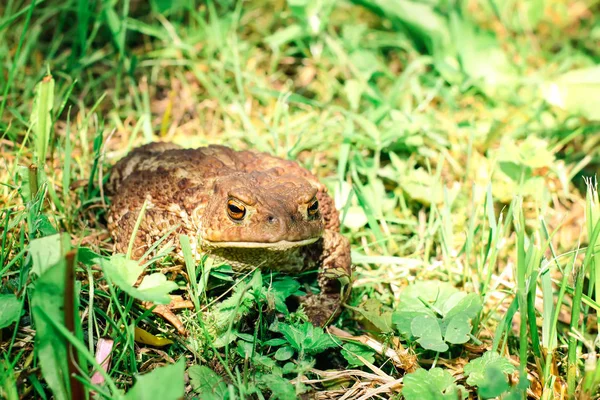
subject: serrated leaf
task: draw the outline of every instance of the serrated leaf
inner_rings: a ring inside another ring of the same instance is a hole
[[[19,319],[21,310],[21,303],[15,295],[11,294],[5,294],[7,295],[0,294],[0,330],[12,324]]]
[[[159,304],[169,304],[171,300],[168,294],[179,287],[175,282],[168,281],[165,275],[160,273],[154,273],[144,277],[138,288],[133,286],[145,268],[136,261],[127,259],[125,255],[117,254],[107,259],[102,259],[100,263],[104,273],[107,278],[118,287],[134,298],[143,301],[147,301]]]
[[[172,281],[168,281],[165,275],[161,273],[153,273],[153,274],[145,276],[137,289],[137,296],[133,296],[144,301],[150,301],[159,304],[169,304],[171,300],[169,293],[174,290],[178,289],[178,285]]]
[[[281,332],[288,342],[296,351],[303,352],[310,354],[316,354],[321,352],[328,348],[334,347],[338,344],[332,337],[327,334],[325,334],[321,328],[315,328],[311,323],[303,323],[302,325],[296,326],[281,323],[278,327],[280,334]]]
[[[412,335],[418,338],[417,342],[425,349],[441,352],[447,351],[449,347],[443,340],[440,326],[437,318],[425,315],[421,315],[413,319],[411,326]]]
[[[461,399],[465,399],[468,394],[464,387],[456,384],[453,376],[449,372],[436,367],[428,371],[423,369],[418,370],[405,376],[402,394],[406,400],[416,400]]]
[[[515,370],[514,365],[506,358],[501,356],[497,353],[492,351],[488,351],[481,357],[470,361],[464,368],[464,372],[467,377],[467,383],[472,386],[480,386],[486,382],[485,371],[489,368],[493,367],[505,374],[512,374]]]
[[[185,358],[181,357],[175,364],[162,366],[157,368],[146,374],[137,376],[135,385],[125,394],[125,400],[152,399],[177,400],[184,397],[185,389],[184,375],[185,369]]]
[[[222,377],[221,377],[208,367],[204,366],[194,365],[187,370],[187,372],[191,382],[192,389],[198,396],[199,400],[222,400],[228,398],[227,386]]]
[[[368,361],[372,363],[375,361],[374,352],[371,348],[357,343],[345,343],[341,352],[341,353],[347,361],[350,367],[361,366],[365,364],[356,356],[358,355]]]

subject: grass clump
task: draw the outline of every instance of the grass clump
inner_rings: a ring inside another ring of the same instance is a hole
[[[0,395],[7,398],[144,398],[293,398],[310,395],[319,398],[597,398],[600,375],[597,358],[599,272],[595,258],[600,231],[597,188],[599,97],[597,4],[592,1],[407,1],[369,0],[207,1],[8,1],[0,5],[0,153]],[[137,145],[157,139],[193,147],[216,143],[239,149],[252,148],[297,161],[318,175],[329,188],[342,215],[342,232],[351,240],[356,281],[340,319],[323,331],[307,322],[302,310],[288,309],[288,298],[307,289],[302,279],[258,270],[241,277],[207,257],[196,263],[187,237],[181,237],[184,265],[172,258],[170,243],[156,243],[157,256],[142,265],[114,252],[106,227],[107,200],[103,187],[115,162]],[[176,328],[154,315],[142,302],[166,303],[170,292],[191,300],[191,306],[178,313],[183,325]],[[142,286],[134,286],[142,270],[149,271]]]

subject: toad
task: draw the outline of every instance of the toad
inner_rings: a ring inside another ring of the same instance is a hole
[[[340,232],[339,214],[324,185],[311,173],[295,162],[254,151],[235,151],[227,147],[214,145],[195,149],[185,149],[171,143],[155,142],[136,148],[114,166],[107,187],[112,196],[112,203],[108,215],[108,228],[114,240],[116,252],[126,253],[134,231],[132,258],[141,259],[156,241],[166,238],[171,241],[180,257],[179,234],[189,235],[192,249],[198,259],[203,254],[207,254],[229,265],[238,273],[257,268],[296,275],[304,271],[318,270],[319,294],[308,293],[298,299],[309,319],[316,325],[323,326],[329,323],[338,315],[350,289],[351,263],[349,242]],[[135,225],[145,202],[146,208],[136,232]]]

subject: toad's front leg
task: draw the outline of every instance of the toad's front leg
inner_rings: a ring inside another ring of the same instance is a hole
[[[316,261],[319,268],[318,282],[321,290],[320,294],[308,294],[299,299],[308,317],[313,324],[319,326],[325,326],[332,322],[341,312],[343,303],[347,300],[351,288],[352,270],[349,241],[337,231],[325,230],[322,239],[312,247],[307,255],[308,260]]]

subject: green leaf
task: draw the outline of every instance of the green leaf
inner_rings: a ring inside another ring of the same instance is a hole
[[[19,319],[21,310],[21,303],[15,295],[11,294],[5,294],[7,295],[0,294],[0,329],[7,327]]]
[[[249,358],[252,354],[253,348],[253,344],[245,341],[238,341],[237,343],[237,347],[238,353],[241,356],[245,358]]]
[[[266,386],[270,390],[272,394],[271,399],[288,400],[293,400],[297,398],[295,389],[293,385],[286,379],[276,375],[269,374],[267,375],[262,375],[259,380],[260,386]]]
[[[546,101],[551,104],[565,110],[571,114],[578,114],[582,115],[590,120],[600,120],[600,98],[597,94],[600,89],[600,66],[596,66],[569,71],[555,80],[544,85],[543,91],[543,95]]]
[[[393,322],[402,336],[409,339],[412,335],[412,322],[416,317],[423,316],[428,316],[432,318],[436,318],[435,314],[431,311],[427,309],[421,309],[423,310],[409,311],[405,311],[401,310],[394,313],[392,317]]]
[[[356,343],[345,343],[341,352],[341,353],[348,362],[350,367],[361,366],[365,364],[359,359],[355,356],[359,355],[366,360],[371,363],[375,363],[374,351],[370,348],[366,346]]]
[[[181,357],[175,364],[159,367],[146,374],[137,376],[135,385],[126,393],[124,399],[129,400],[146,399],[177,400],[184,397],[185,391],[185,384],[184,380],[185,364],[185,358]]]
[[[79,247],[77,250],[77,261],[87,266],[92,266],[100,263],[100,261],[103,257],[96,253],[90,249],[85,247]]]
[[[450,16],[450,27],[453,41],[456,45],[461,67],[464,72],[473,79],[481,81],[486,88],[501,85],[506,85],[515,81],[516,71],[506,54],[500,46],[493,32],[483,30],[478,28],[475,24],[453,12]]]
[[[450,318],[447,324],[444,335],[444,340],[449,343],[456,344],[462,344],[468,342],[470,338],[469,334],[472,328],[471,324],[470,324],[468,315],[464,313],[461,313]]]
[[[464,373],[467,378],[467,383],[472,386],[477,386],[485,393],[485,397],[495,397],[509,389],[506,374],[512,374],[515,370],[515,366],[506,358],[501,356],[497,353],[492,351],[488,351],[481,357],[470,361],[464,368]]]
[[[448,372],[437,367],[428,371],[423,369],[418,370],[405,376],[402,394],[406,400],[413,400],[466,399],[468,394],[464,386],[456,385],[454,377]]]
[[[278,329],[283,335],[288,342],[296,351],[311,354],[317,354],[329,348],[334,347],[339,344],[331,336],[323,332],[322,328],[315,328],[311,323],[304,323],[299,326],[294,326],[282,323],[278,325]]]
[[[411,329],[413,336],[419,338],[417,341],[423,348],[439,352],[447,351],[449,347],[442,339],[441,329],[437,318],[425,315],[415,317],[411,324]]]
[[[50,140],[50,133],[52,125],[52,118],[51,113],[53,105],[54,95],[54,80],[51,75],[46,75],[36,86],[35,91],[36,91],[34,100],[33,111],[31,117],[31,123],[35,137],[36,152],[35,152],[38,168],[42,170],[45,163],[47,151]]]
[[[65,272],[66,266],[64,260],[51,267],[46,268],[36,283],[32,298],[32,312],[36,330],[35,341],[35,348],[41,367],[42,373],[55,398],[61,400],[69,398],[67,387],[68,376],[67,353],[67,346],[65,338],[54,327],[49,321],[51,320],[58,324],[64,325],[64,296]]]
[[[291,347],[285,346],[286,347],[282,347],[277,350],[274,356],[275,359],[279,361],[284,361],[289,359],[294,355],[294,351]]]
[[[170,300],[169,293],[179,287],[175,282],[167,281],[166,275],[159,273],[155,273],[144,277],[138,288],[132,287],[145,268],[134,260],[127,259],[125,255],[120,254],[116,254],[107,259],[102,259],[100,262],[105,276],[113,283],[132,297],[139,300],[152,302],[158,304],[169,304]]]
[[[70,249],[70,239],[67,234],[63,233],[64,234],[56,234],[49,236],[38,238],[31,241],[29,247],[29,253],[32,259],[33,266],[31,272],[39,276],[41,276],[46,270],[59,262],[62,258],[62,254],[64,254]]]
[[[264,345],[271,346],[279,346],[283,344],[286,344],[287,342],[285,339],[281,338],[273,338],[275,339],[271,339],[263,343]]]
[[[290,277],[287,276],[279,280],[273,281],[270,292],[273,296],[276,310],[282,313],[287,315],[289,312],[285,300],[290,296],[299,290],[301,286],[297,281]]]
[[[470,293],[465,296],[453,307],[445,314],[445,318],[452,318],[457,315],[462,314],[466,315],[466,317],[470,319],[478,317],[483,308],[482,300],[480,295],[476,293]]]
[[[187,370],[191,382],[192,390],[198,395],[200,400],[222,400],[228,398],[227,386],[222,377],[221,377],[208,367],[204,366],[194,365]]]
[[[274,50],[278,50],[283,45],[292,41],[301,39],[307,35],[299,24],[293,24],[279,30],[273,34],[264,38],[264,42],[270,47]]]
[[[430,309],[421,302],[424,301],[434,307],[435,309],[442,310],[445,304],[450,300],[452,296],[460,291],[449,283],[433,280],[430,281],[419,281],[403,290],[400,295],[400,302],[397,309],[414,311],[417,310],[426,310]]]
[[[353,308],[359,312],[382,332],[387,333],[392,332],[393,328],[392,321],[392,310],[383,310],[383,306],[381,302],[375,298],[371,298],[366,301],[361,307]]]

